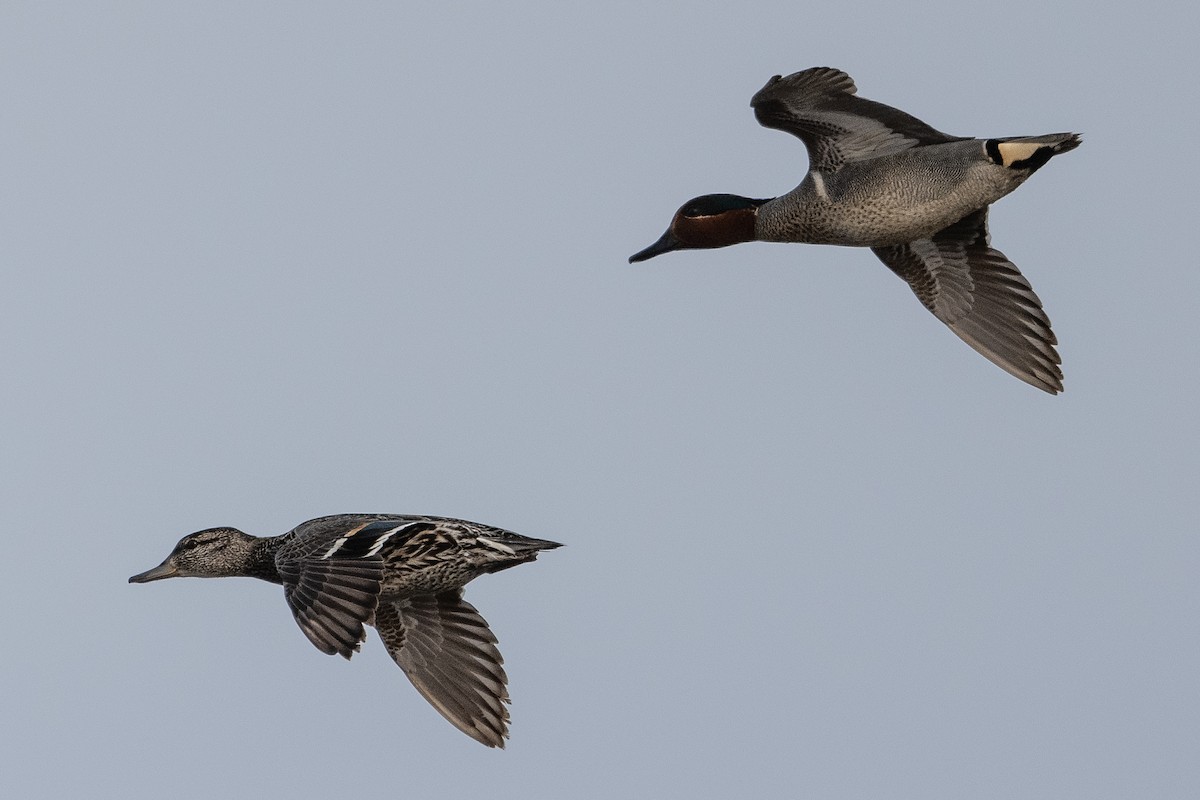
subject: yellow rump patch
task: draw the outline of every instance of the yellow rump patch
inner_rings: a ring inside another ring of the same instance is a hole
[[[1021,142],[1000,142],[997,146],[1003,165],[1009,167],[1015,163],[1029,158],[1046,144],[1042,143]]]

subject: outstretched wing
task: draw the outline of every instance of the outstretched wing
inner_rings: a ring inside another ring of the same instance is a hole
[[[370,623],[375,610],[382,580],[384,560],[378,553],[385,542],[403,527],[403,519],[376,515],[338,515],[310,520],[297,527],[276,554],[276,565],[284,586],[285,597],[299,626],[312,643],[323,652],[350,658],[365,638],[364,625]]]
[[[986,208],[973,213],[931,237],[902,245],[871,248],[876,255],[908,284],[924,305],[971,347],[1014,376],[1053,395],[1062,390],[1061,360],[1054,346],[1058,343],[1038,297],[1020,271],[999,251],[990,247]]]
[[[455,727],[488,747],[503,747],[507,735],[508,709],[507,676],[502,667],[503,660],[496,646],[497,640],[475,608],[463,600],[461,589],[433,595],[421,595],[389,603],[381,603],[375,614],[375,625],[388,651],[421,694]]]
[[[883,104],[856,96],[856,87],[850,76],[839,70],[819,66],[784,77],[775,76],[752,98],[751,103],[760,124],[788,132],[800,138],[808,148],[811,170],[831,173],[847,162],[863,160],[896,153],[916,146],[962,140],[966,137],[950,136],[935,129],[907,113]]]
[[[287,562],[278,566],[284,585],[285,597],[300,628],[316,647],[327,654],[338,654],[348,659],[359,649],[365,637],[364,624],[370,620],[375,608],[380,587],[381,561],[361,562],[307,560]]]

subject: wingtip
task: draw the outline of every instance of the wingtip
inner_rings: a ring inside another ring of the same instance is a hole
[[[1061,377],[1050,381],[1044,379],[1039,383],[1032,384],[1053,396],[1056,396],[1064,392],[1064,388]]]
[[[499,735],[490,730],[484,731],[479,731],[480,735],[471,737],[488,747],[500,750],[505,750],[510,735],[506,727]]]

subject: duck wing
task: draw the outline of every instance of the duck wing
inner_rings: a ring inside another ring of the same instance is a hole
[[[367,562],[329,561],[290,561],[277,564],[283,581],[286,600],[299,627],[316,647],[327,654],[338,654],[348,659],[359,649],[365,637],[364,623],[368,622],[374,612],[381,583],[382,561]]]
[[[833,173],[845,163],[888,155],[922,145],[959,141],[965,138],[942,133],[909,114],[884,104],[858,97],[856,87],[849,74],[832,68],[816,67],[786,76],[775,76],[753,96],[751,103],[758,121],[765,127],[783,130],[800,138],[808,149],[811,170]]]
[[[376,612],[374,623],[389,653],[426,700],[461,732],[490,747],[503,747],[508,734],[507,681],[496,639],[485,620],[471,604],[463,600],[461,589],[432,595],[420,595],[380,605]]]
[[[338,515],[316,519],[303,523],[287,535],[289,539],[276,551],[275,562],[284,588],[285,598],[300,628],[316,647],[327,654],[338,654],[348,659],[359,649],[366,635],[364,625],[370,622],[377,604],[383,576],[384,560],[378,552],[383,543],[401,526],[401,520],[372,515]]]
[[[1015,266],[1001,252],[990,247],[985,207],[930,237],[901,245],[871,248],[886,265],[907,282],[924,306],[975,350],[1012,375],[1053,395],[1062,390],[1061,358],[1055,348],[1057,341],[1037,294]]]

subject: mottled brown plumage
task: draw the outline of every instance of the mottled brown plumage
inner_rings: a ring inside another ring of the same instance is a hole
[[[349,658],[361,647],[367,625],[376,627],[388,651],[423,696],[452,724],[484,745],[502,748],[507,734],[507,679],[493,633],[474,607],[462,599],[462,587],[476,577],[535,560],[540,551],[560,547],[558,543],[521,536],[505,530],[463,520],[425,516],[346,514],[309,520],[282,536],[257,538],[233,528],[213,528],[185,536],[161,565],[129,579],[135,584],[172,577],[210,577],[247,576],[282,584],[287,602],[301,630],[320,651]]]

